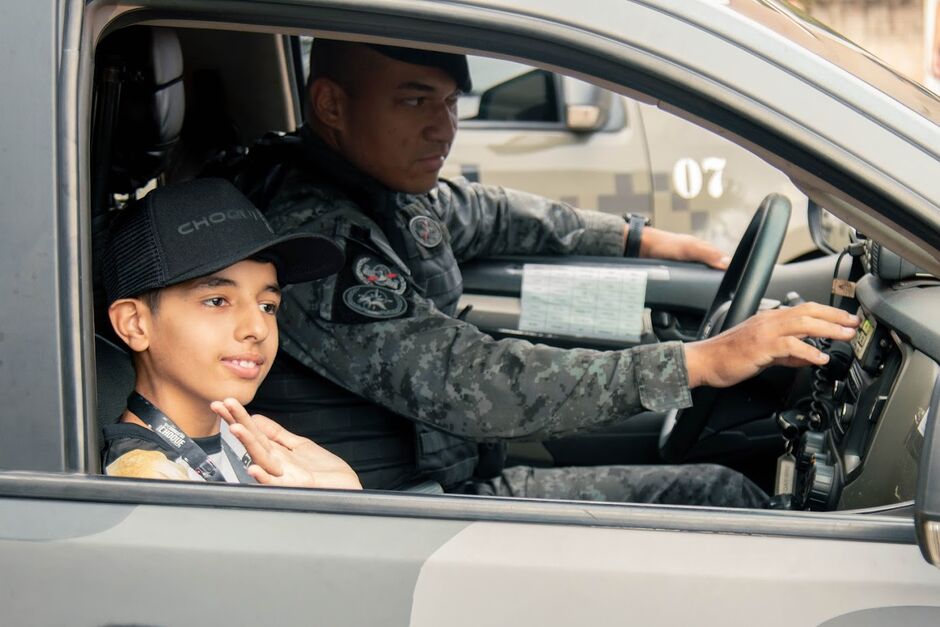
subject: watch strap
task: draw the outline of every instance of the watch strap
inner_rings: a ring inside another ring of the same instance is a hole
[[[641,245],[643,228],[647,225],[648,221],[644,216],[631,214],[625,215],[628,225],[628,230],[624,254],[625,257],[639,257]]]

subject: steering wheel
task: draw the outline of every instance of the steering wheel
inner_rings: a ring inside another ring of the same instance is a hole
[[[703,340],[734,326],[756,313],[769,282],[787,230],[791,209],[790,200],[779,194],[770,194],[763,201],[755,213],[736,250],[710,307],[697,334],[697,340]],[[703,432],[720,393],[716,388],[701,387],[692,392],[692,407],[682,410],[673,410],[668,413],[662,427],[659,442],[660,452],[664,460],[674,463],[682,461]]]

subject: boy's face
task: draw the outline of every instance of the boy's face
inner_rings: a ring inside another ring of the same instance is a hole
[[[278,332],[275,314],[280,304],[280,294],[275,267],[270,263],[245,260],[210,275],[160,290],[157,309],[150,317],[149,345],[144,359],[152,385],[201,404],[232,396],[244,404],[249,402],[270,369],[278,348]]]

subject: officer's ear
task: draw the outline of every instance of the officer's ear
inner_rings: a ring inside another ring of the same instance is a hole
[[[343,87],[328,77],[319,77],[310,86],[308,95],[312,112],[315,118],[331,129],[341,131],[345,129],[348,95]]]
[[[144,299],[134,298],[125,298],[116,301],[110,305],[108,312],[114,331],[131,350],[137,353],[145,351],[150,347],[153,325],[153,310]]]

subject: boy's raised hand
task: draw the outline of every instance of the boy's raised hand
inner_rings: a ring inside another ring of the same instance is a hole
[[[342,489],[362,489],[356,474],[345,461],[308,439],[293,434],[265,416],[248,414],[244,407],[233,397],[211,403],[211,409],[228,424],[232,433],[241,441],[252,458],[253,463],[248,469],[249,474],[261,484],[297,487],[308,487]]]

